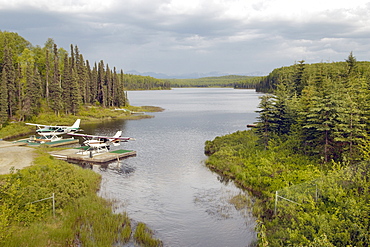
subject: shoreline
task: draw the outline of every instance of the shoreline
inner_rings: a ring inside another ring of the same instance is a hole
[[[37,155],[34,148],[23,146],[6,141],[0,141],[0,175],[9,174],[14,167],[14,171],[27,167],[32,165]]]

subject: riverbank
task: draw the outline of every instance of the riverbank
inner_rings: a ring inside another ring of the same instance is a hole
[[[369,161],[358,162],[353,164],[332,162],[325,164],[320,164],[310,157],[297,154],[292,147],[282,142],[270,143],[269,150],[259,145],[257,136],[251,131],[243,131],[219,137],[206,143],[205,152],[209,157],[205,164],[216,172],[233,180],[238,184],[252,193],[254,197],[253,214],[260,219],[257,229],[259,236],[259,246],[285,246],[289,245],[300,246],[315,246],[320,242],[324,246],[347,246],[355,244],[357,246],[366,246],[370,239],[368,214],[370,197],[369,195],[370,181],[369,177],[370,165]]]
[[[109,120],[119,119],[136,120],[147,118],[152,118],[153,116],[145,114],[147,112],[159,112],[164,110],[160,107],[150,106],[135,107],[131,106],[124,110],[110,109],[89,106],[80,111],[79,115],[63,115],[57,116],[51,113],[43,113],[28,122],[32,122],[41,124],[62,125],[71,125],[78,117],[84,123],[94,123]],[[30,135],[35,133],[35,127],[27,125],[23,122],[13,122],[0,129],[0,174],[7,174],[11,172],[12,167],[16,170],[32,165],[34,157],[35,159],[34,149],[29,147],[22,147],[16,144],[10,143],[12,142],[2,141],[2,139],[7,140],[16,138],[21,136]],[[141,114],[135,114],[137,113],[143,113]]]
[[[31,166],[35,157],[36,157],[35,151],[33,148],[22,146],[17,145],[10,142],[4,141],[0,141],[0,174],[6,174],[10,173],[13,168],[15,171],[19,169],[23,169],[25,167]]]
[[[130,242],[136,246],[162,246],[161,241],[154,238],[149,228],[131,226],[131,222],[126,213],[114,213],[112,209],[113,202],[101,198],[96,193],[100,188],[101,176],[96,172],[53,158],[47,153],[48,147],[33,148],[17,145],[11,142],[0,141],[0,203],[2,210],[0,217],[0,246],[27,246],[31,247],[48,246],[112,246],[116,244],[124,244]]]
[[[28,122],[47,125],[72,125],[77,119],[81,119],[81,122],[86,123],[95,123],[103,121],[119,119],[136,120],[154,117],[145,113],[152,112],[160,112],[164,110],[163,108],[154,106],[144,106],[138,107],[134,106],[130,106],[123,109],[95,107],[96,106],[89,106],[80,110],[78,115],[66,114],[62,114],[58,116],[51,112],[47,112],[41,113],[37,116],[27,121]],[[0,139],[8,140],[16,138],[20,136],[31,134],[35,132],[35,127],[33,126],[26,125],[25,122],[15,122],[15,121],[8,124],[0,129]]]

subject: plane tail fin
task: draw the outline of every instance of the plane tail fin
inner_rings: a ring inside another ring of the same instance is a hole
[[[117,131],[117,133],[113,136],[116,138],[121,136],[122,135],[122,131]]]
[[[72,128],[79,128],[80,126],[81,119],[77,119],[75,123],[70,127]]]

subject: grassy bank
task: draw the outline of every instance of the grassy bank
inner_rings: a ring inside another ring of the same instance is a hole
[[[206,163],[208,167],[227,177],[231,178],[240,186],[249,191],[254,197],[253,213],[259,219],[257,229],[259,236],[259,246],[367,246],[370,241],[370,192],[370,163],[366,161],[351,165],[333,162],[322,164],[310,157],[295,154],[293,144],[288,142],[270,142],[268,150],[258,144],[258,137],[251,131],[241,131],[221,137],[217,137],[212,141],[207,141],[205,151],[209,156]]]
[[[100,175],[90,170],[85,169],[54,158],[47,154],[45,148],[38,148],[34,150],[39,154],[33,166],[0,177],[0,246],[76,246],[108,246],[121,245],[133,240],[130,220],[126,214],[112,214],[112,204],[96,195],[100,185]],[[53,211],[53,201],[51,197],[54,192],[55,198]],[[154,246],[144,244],[140,246]]]
[[[78,115],[71,115],[61,114],[58,116],[51,112],[47,111],[41,112],[38,116],[26,121],[28,122],[49,125],[71,125],[79,118],[84,123],[90,123],[99,122],[103,120],[125,119],[130,120],[135,120],[147,118],[151,118],[152,116],[143,113],[150,112],[156,112],[163,111],[163,109],[159,107],[147,106],[137,107],[133,106],[129,106],[124,109],[106,108],[91,106],[88,106],[81,108]],[[24,122],[13,122],[5,125],[0,130],[0,139],[7,139],[14,138],[28,134],[31,134],[35,132],[35,127],[26,125]]]

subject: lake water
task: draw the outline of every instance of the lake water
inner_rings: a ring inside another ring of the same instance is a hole
[[[249,246],[256,240],[255,221],[249,210],[237,210],[229,201],[233,196],[244,193],[233,184],[223,182],[217,174],[210,171],[204,164],[204,142],[219,136],[246,129],[246,125],[256,121],[256,112],[260,95],[253,90],[237,90],[229,88],[178,88],[164,91],[128,91],[128,97],[131,105],[140,106],[148,105],[163,107],[165,111],[151,114],[154,118],[138,120],[127,120],[111,121],[93,125],[83,126],[84,133],[112,135],[118,130],[123,130],[123,136],[133,137],[137,140],[121,144],[120,149],[128,149],[137,151],[137,156],[114,162],[106,168],[96,169],[102,176],[102,182],[100,195],[116,202],[115,212],[127,212],[133,222],[144,222],[154,231],[155,237],[161,239],[165,246],[184,247],[227,247],[242,247]],[[125,246],[135,246],[131,243]]]

